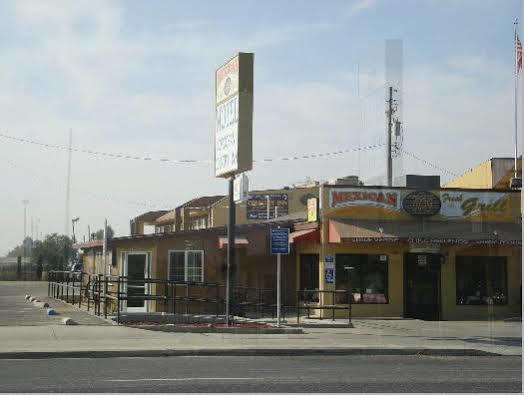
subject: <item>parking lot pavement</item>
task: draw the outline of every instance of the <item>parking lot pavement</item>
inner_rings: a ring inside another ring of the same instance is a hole
[[[30,326],[53,325],[59,324],[64,317],[70,317],[80,325],[112,325],[106,321],[81,310],[76,307],[51,298],[47,298],[47,282],[43,281],[0,281],[0,326]],[[48,303],[59,314],[52,316],[47,316],[46,309],[33,305],[23,297],[28,294]]]

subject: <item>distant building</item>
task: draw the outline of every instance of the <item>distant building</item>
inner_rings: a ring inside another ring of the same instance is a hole
[[[502,190],[509,189],[510,180],[514,175],[514,158],[493,158],[481,163],[468,171],[452,180],[443,186],[445,188],[491,189]],[[521,175],[521,156],[517,161],[517,173],[520,178]]]

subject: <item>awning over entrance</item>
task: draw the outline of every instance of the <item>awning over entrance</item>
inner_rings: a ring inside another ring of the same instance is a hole
[[[246,237],[242,236],[239,236],[235,237],[235,247],[237,248],[246,247],[249,243]],[[228,245],[228,238],[226,237],[219,237],[218,243],[219,249],[223,249],[224,247]]]
[[[418,220],[410,221],[335,219],[329,221],[329,243],[354,242],[391,242],[404,241],[416,243],[423,242],[446,244],[504,244],[521,245],[521,225],[506,223],[477,223],[462,221],[438,221]]]
[[[320,234],[318,229],[305,229],[303,230],[298,230],[290,233],[289,236],[289,242],[291,243],[306,242],[319,242],[320,240]]]

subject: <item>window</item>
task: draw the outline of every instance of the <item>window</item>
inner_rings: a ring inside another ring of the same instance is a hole
[[[484,305],[489,304],[502,305],[507,303],[506,266],[506,261],[504,257],[470,256],[456,256],[456,301],[457,305]]]
[[[169,254],[169,280],[180,281],[185,281],[185,251],[170,251]]]
[[[205,229],[207,226],[207,217],[199,217],[201,218],[196,218],[191,220],[191,224],[190,227],[192,230]]]
[[[336,254],[335,276],[336,290],[343,290],[347,291],[349,287],[352,295],[352,303],[388,303],[387,290],[387,255],[347,254]],[[337,295],[337,303],[347,303],[347,294]]]
[[[176,281],[184,281],[203,282],[203,251],[186,250],[184,251],[181,250],[177,251],[169,251],[169,279]]]

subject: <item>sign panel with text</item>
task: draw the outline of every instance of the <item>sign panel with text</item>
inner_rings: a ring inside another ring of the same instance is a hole
[[[239,53],[216,71],[215,79],[216,85],[215,97],[216,111],[215,152],[215,176],[225,178],[252,169],[252,130],[253,108],[253,67],[254,53]]]
[[[270,230],[270,247],[272,255],[281,254],[288,255],[290,250],[289,245],[289,228],[275,228]]]

